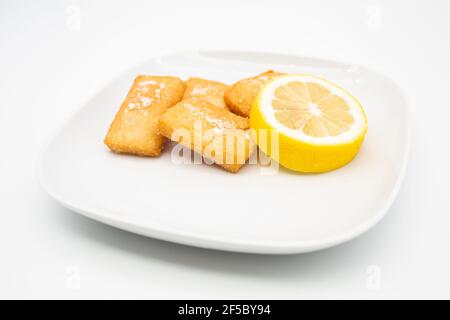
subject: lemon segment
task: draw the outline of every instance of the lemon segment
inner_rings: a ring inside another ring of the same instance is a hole
[[[306,172],[326,172],[340,167],[351,161],[357,154],[364,139],[368,127],[367,118],[361,104],[348,92],[324,79],[308,75],[287,75],[275,79],[266,85],[260,92],[254,102],[250,115],[250,127],[256,131],[256,140],[260,149],[285,167],[295,171]],[[259,134],[262,129],[268,132],[263,135]]]

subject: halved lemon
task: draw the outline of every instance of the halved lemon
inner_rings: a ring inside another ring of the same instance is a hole
[[[296,171],[305,172],[323,172],[335,169],[349,163],[356,155],[364,139],[368,125],[365,113],[360,103],[349,93],[342,88],[324,79],[308,75],[285,75],[277,78],[266,85],[260,92],[254,102],[250,115],[250,126],[256,133],[256,140],[261,150],[277,161],[283,166]]]

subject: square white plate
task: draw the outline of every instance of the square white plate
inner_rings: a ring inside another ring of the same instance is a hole
[[[242,52],[205,51],[174,54],[151,60],[134,68],[114,81],[95,96],[64,126],[43,151],[38,164],[38,172],[41,183],[48,193],[63,205],[81,214],[116,227],[147,236],[189,245],[223,250],[270,254],[301,253],[333,246],[358,236],[376,224],[387,212],[399,189],[406,167],[409,145],[407,106],[402,94],[394,83],[385,77],[362,67],[331,61],[285,55]],[[368,116],[369,128],[365,141],[357,157],[343,168],[325,174],[298,174],[282,169],[271,175],[255,165],[247,165],[237,174],[230,174],[214,166],[200,165],[176,165],[171,160],[170,147],[158,158],[146,158],[113,154],[102,142],[109,125],[137,74],[187,76],[197,76],[229,83],[267,70],[272,69],[289,73],[308,73],[327,78],[350,91],[362,104]]]

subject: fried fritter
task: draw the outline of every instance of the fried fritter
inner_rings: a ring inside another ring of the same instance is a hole
[[[282,73],[270,70],[263,73],[253,77],[249,78],[243,79],[233,84],[226,92],[224,98],[229,110],[237,114],[245,117],[249,116],[252,104],[255,98],[258,93],[264,86],[266,84],[273,79],[278,76],[283,75]]]
[[[138,76],[135,80],[126,98],[122,104],[114,119],[103,142],[114,152],[132,154],[151,157],[160,155],[161,151],[163,147],[164,137],[157,133],[158,117],[182,99],[186,86],[183,81],[176,77],[154,76]]]
[[[207,102],[194,99],[181,101],[161,116],[159,120],[159,132],[166,137],[185,146],[190,148],[200,154],[206,159],[233,173],[238,171],[246,162],[255,148],[250,132],[248,119],[234,114],[227,110],[218,107]]]
[[[198,78],[192,77],[185,81],[186,86],[186,90],[183,99],[195,99],[204,100],[216,106],[221,108],[228,109],[225,103],[224,98],[224,93],[228,90],[229,86],[220,82]]]

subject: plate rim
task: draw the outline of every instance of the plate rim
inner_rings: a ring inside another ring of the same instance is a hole
[[[43,173],[43,166],[46,154],[51,145],[68,124],[83,110],[85,105],[99,94],[103,90],[116,80],[126,75],[131,71],[146,63],[169,56],[188,54],[200,54],[204,52],[243,54],[253,54],[277,56],[288,56],[303,59],[311,59],[337,63],[343,65],[353,65],[344,61],[315,57],[304,56],[296,54],[287,54],[272,52],[221,50],[199,50],[195,51],[177,51],[156,56],[136,64],[121,73],[86,99],[72,114],[68,116],[46,141],[38,154],[36,164],[36,173],[38,181],[47,194],[62,206],[83,216],[125,231],[160,240],[207,249],[244,253],[265,254],[297,254],[311,252],[333,247],[351,240],[363,234],[379,223],[388,213],[399,193],[405,177],[409,161],[411,142],[411,131],[409,101],[397,83],[384,74],[367,67],[357,64],[361,68],[383,78],[396,89],[404,102],[401,107],[405,117],[405,150],[402,156],[399,172],[392,190],[384,205],[370,218],[356,227],[319,240],[307,241],[288,241],[290,242],[235,240],[228,237],[221,237],[174,230],[166,226],[150,226],[148,222],[143,222],[139,218],[120,215],[110,211],[105,213],[95,208],[87,208],[81,204],[73,203],[59,194],[50,184]]]

